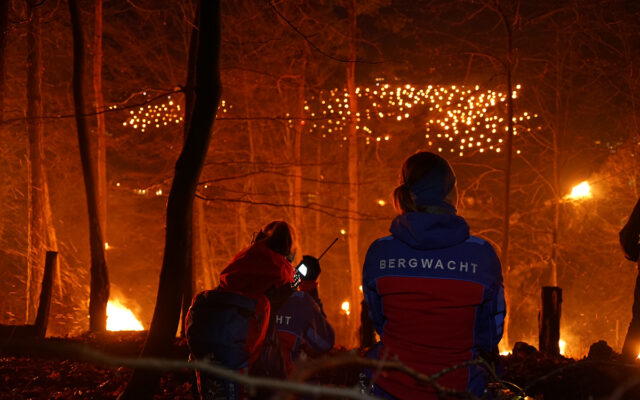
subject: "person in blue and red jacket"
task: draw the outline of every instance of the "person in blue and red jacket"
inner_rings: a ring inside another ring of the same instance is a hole
[[[279,336],[279,343],[287,375],[293,370],[295,362],[304,354],[310,357],[317,357],[331,350],[334,344],[334,330],[328,321],[319,296],[317,279],[321,271],[319,261],[314,257],[305,254],[301,260],[307,267],[307,274],[301,277],[301,282],[297,291],[293,292],[275,312],[275,321]]]
[[[363,271],[363,290],[371,318],[380,337],[380,341],[373,356],[383,360],[394,358],[422,373],[432,374],[484,354],[497,354],[497,346],[502,337],[505,309],[501,264],[492,246],[484,240],[470,235],[468,223],[455,213],[457,198],[454,173],[447,161],[436,154],[422,151],[410,156],[403,165],[401,183],[394,191],[394,203],[400,214],[393,221],[390,228],[391,235],[379,238],[370,245],[365,259]],[[400,372],[390,371],[374,377],[374,393],[387,398],[410,399],[438,399],[434,389],[424,384],[418,385],[413,378]],[[441,386],[482,396],[486,386],[486,380],[481,367],[469,366],[444,375],[437,381]]]

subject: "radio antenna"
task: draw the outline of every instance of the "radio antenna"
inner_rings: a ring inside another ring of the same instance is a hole
[[[330,248],[338,241],[339,237],[336,237],[334,240],[324,251],[317,259],[319,261]]]

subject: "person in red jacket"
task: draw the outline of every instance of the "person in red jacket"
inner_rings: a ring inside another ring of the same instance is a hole
[[[271,315],[291,295],[294,272],[291,264],[294,254],[294,229],[284,221],[273,221],[262,228],[250,246],[239,252],[221,272],[219,286],[215,289],[202,292],[195,296],[187,316],[187,336],[192,358],[199,359],[208,359],[227,368],[250,374],[265,374],[260,369],[258,362],[265,346],[265,341],[269,331]],[[199,377],[199,387],[202,398],[242,399],[247,397],[243,387],[231,382],[207,376]],[[265,371],[284,376],[284,364],[279,371]],[[276,334],[275,325],[270,329]]]

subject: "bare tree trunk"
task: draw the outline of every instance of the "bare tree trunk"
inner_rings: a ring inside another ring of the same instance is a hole
[[[356,345],[358,317],[360,313],[360,300],[361,296],[358,288],[361,283],[361,266],[359,258],[359,222],[356,218],[359,205],[358,201],[359,191],[358,166],[359,157],[357,131],[356,127],[357,123],[358,104],[357,100],[355,75],[357,51],[356,46],[357,8],[357,0],[352,0],[349,17],[349,62],[347,66],[347,86],[349,98],[349,110],[350,114],[348,144],[348,177],[349,181],[348,210],[348,237],[351,295],[351,317],[349,321],[349,331],[350,345]]]
[[[321,164],[324,160],[323,155],[323,141],[321,137],[319,137],[316,147],[316,180],[315,199],[316,203],[320,203],[320,194],[322,190],[322,169]],[[315,212],[314,221],[314,236],[313,234],[314,242],[314,255],[318,256],[323,250],[321,240],[321,235],[317,233],[322,232],[322,225],[323,221],[319,212]]]
[[[102,111],[104,106],[104,102],[102,86],[102,66],[103,52],[102,45],[103,23],[103,0],[95,0],[94,40],[93,43],[93,86],[95,99],[96,119],[97,155],[97,198],[99,215],[101,223],[102,237],[105,242],[108,242],[107,233],[107,201],[106,156],[106,140],[105,117]]]
[[[43,163],[44,157],[43,130],[42,120],[38,117],[42,116],[42,72],[40,11],[38,7],[33,7],[28,2],[28,11],[29,21],[27,39],[27,128],[29,147],[28,213],[29,217],[28,238],[27,293],[27,307],[26,324],[36,317],[40,284],[42,277],[46,235],[44,209],[45,211],[44,186],[45,176]]]
[[[195,275],[195,254],[193,236],[194,238],[193,225],[188,233],[188,237],[186,239],[188,256],[184,268],[184,279],[182,289],[182,298],[181,313],[179,321],[180,331],[180,336],[185,338],[186,332],[185,321],[187,313],[194,295]],[[197,61],[195,51],[198,45],[198,33],[192,29],[188,58],[188,63],[187,78],[185,96],[185,114],[183,146],[186,142],[191,126],[196,97],[194,91],[195,83],[195,66]]]
[[[567,45],[564,39],[556,35],[556,61],[557,65],[556,69],[555,112],[557,119],[555,126],[552,130],[553,172],[554,210],[554,217],[552,229],[552,239],[550,259],[551,279],[551,286],[558,287],[558,274],[557,261],[558,255],[560,222],[561,204],[562,197],[560,193],[559,168],[560,159],[559,136],[562,128],[564,124],[561,122],[562,116],[561,110],[562,94],[561,87],[562,87],[560,67],[561,67],[561,59],[560,50]]]
[[[45,259],[44,272],[39,298],[37,314],[35,321],[34,327],[38,337],[43,338],[46,336],[52,295],[52,291],[54,271],[56,270],[57,258],[58,253],[54,251],[47,251]]]
[[[294,161],[292,169],[292,173],[294,181],[293,190],[294,218],[294,227],[300,232],[302,228],[302,176],[303,172],[302,163],[302,145],[303,129],[305,125],[303,125],[304,120],[295,120],[295,135],[293,143],[293,153]],[[300,70],[299,86],[298,91],[298,116],[301,117],[304,115],[304,107],[306,84],[307,53],[304,53]],[[299,241],[302,235],[297,235]]]
[[[2,122],[4,119],[4,100],[5,96],[4,92],[5,90],[4,86],[6,77],[5,66],[5,55],[9,24],[8,17],[11,0],[5,0],[0,2],[0,127],[2,126]]]
[[[253,124],[249,116],[250,112],[249,110],[251,105],[249,101],[252,91],[248,85],[247,71],[243,71],[242,76],[244,99],[244,105],[246,120],[247,137],[249,157],[249,164],[252,172],[255,171],[255,137],[253,129]],[[245,203],[240,203],[238,207],[238,220],[239,226],[237,242],[240,243],[246,243],[249,233],[249,229],[247,223],[248,205]],[[251,194],[255,189],[253,176],[248,176],[243,183],[243,194]],[[247,200],[251,200],[251,196],[247,196]],[[245,247],[243,245],[239,247]]]
[[[203,289],[212,289],[216,287],[218,283],[214,269],[212,248],[210,244],[208,232],[206,225],[206,217],[205,200],[195,198],[195,216],[194,220],[196,225],[194,229],[194,234],[197,233],[194,237],[194,242],[198,241],[198,257],[202,279],[203,279]]]
[[[507,38],[506,58],[504,64],[506,74],[507,94],[507,115],[508,119],[507,136],[505,144],[505,165],[504,169],[505,179],[503,226],[503,241],[501,251],[501,260],[503,267],[503,277],[505,281],[509,275],[510,268],[509,257],[509,241],[510,219],[511,211],[510,207],[511,179],[514,123],[513,121],[514,109],[513,111],[512,78],[513,63],[512,56],[512,32],[510,22],[504,11],[499,6],[497,10],[505,27]],[[504,346],[509,347],[509,341],[510,304],[508,291],[505,291],[505,298],[507,306],[507,311],[504,323],[504,329],[502,342]]]
[[[185,280],[184,266],[190,255],[188,239],[192,230],[193,202],[200,174],[205,160],[221,92],[219,65],[220,35],[220,1],[200,0],[195,27],[199,31],[195,80],[195,102],[189,130],[183,149],[175,167],[175,172],[167,207],[167,221],[164,257],[160,277],[157,299],[149,334],[141,357],[156,357],[164,354],[174,340],[179,318],[183,292],[181,283]],[[152,399],[160,376],[157,371],[136,369],[128,386],[120,398],[125,399]]]
[[[90,332],[101,332],[106,330],[106,310],[110,291],[108,274],[104,251],[104,244],[99,217],[94,162],[91,152],[90,139],[84,109],[85,100],[83,95],[86,91],[84,85],[84,39],[78,6],[75,0],[69,0],[69,6],[73,36],[73,90],[76,122],[81,160],[88,208],[91,258],[91,275],[89,313],[90,319]]]

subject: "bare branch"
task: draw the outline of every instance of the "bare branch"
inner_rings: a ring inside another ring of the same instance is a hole
[[[298,208],[307,209],[314,211],[337,218],[344,219],[352,219],[362,221],[373,221],[388,220],[389,218],[385,216],[381,217],[363,213],[356,213],[361,217],[351,218],[346,215],[348,210],[330,206],[313,203],[305,205],[298,205],[290,203],[285,203],[263,202],[240,199],[236,199],[217,197],[207,197],[200,194],[196,194],[196,197],[209,202],[221,202],[242,203],[254,205],[260,205],[274,207]],[[326,210],[332,210],[346,213],[342,215],[332,213]]]
[[[338,62],[345,63],[350,63],[373,64],[381,64],[381,61],[374,62],[370,61],[358,60],[351,60],[339,58],[329,54],[324,51],[317,46],[302,32],[290,21],[276,8],[272,1],[269,1],[269,5],[277,15],[280,18],[296,32],[300,36],[316,51],[326,57]]]

